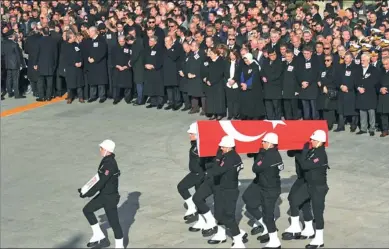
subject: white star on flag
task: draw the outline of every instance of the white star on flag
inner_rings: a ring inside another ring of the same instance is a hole
[[[273,123],[272,124],[273,129],[275,129],[277,125],[286,125],[286,123],[284,121],[280,120],[265,120],[263,121],[269,122]]]

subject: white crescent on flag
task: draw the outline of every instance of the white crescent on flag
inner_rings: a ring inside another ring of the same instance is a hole
[[[219,121],[221,127],[225,133],[233,138],[238,141],[245,142],[252,142],[257,140],[264,136],[266,132],[264,132],[261,134],[257,136],[248,136],[243,134],[236,130],[234,126],[232,125],[231,121],[223,120],[224,121]]]

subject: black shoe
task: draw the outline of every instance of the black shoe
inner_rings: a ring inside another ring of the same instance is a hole
[[[94,248],[100,248],[109,247],[110,245],[110,241],[106,238],[103,239],[99,241],[95,242],[90,243],[92,242],[87,243],[87,247]]]
[[[46,100],[43,98],[37,98],[36,101],[40,102],[44,102]]]
[[[20,96],[15,96],[15,99],[23,99],[27,97],[22,95]]]
[[[311,239],[315,238],[315,233],[314,235],[308,236],[300,235],[299,239],[302,240]]]
[[[151,104],[150,104],[145,107],[149,109],[150,108],[154,108],[155,106]]]
[[[113,103],[113,105],[117,105],[120,101],[121,100],[114,100]]]
[[[368,132],[364,131],[360,131],[355,134],[357,135],[366,134]]]
[[[99,103],[103,103],[107,100],[105,99],[101,99],[100,98]]]
[[[187,229],[191,232],[198,232],[202,229],[190,227]]]
[[[210,117],[209,120],[215,120],[216,118],[216,116],[214,115]]]
[[[345,128],[338,128],[334,130],[334,132],[338,132],[345,131]]]
[[[233,117],[229,117],[226,119],[231,120],[233,119]]]
[[[316,249],[322,247],[324,247],[324,244],[318,245],[311,245],[309,244],[304,247],[307,249]]]
[[[206,230],[202,230],[202,233],[203,237],[208,237],[213,235],[217,233],[217,226],[214,227]]]
[[[185,111],[187,111],[191,109],[191,107],[190,107],[185,107],[182,109],[180,110],[184,112]]]
[[[7,97],[11,98],[15,96],[14,93],[11,93],[7,95],[9,96]]]
[[[357,127],[351,127],[350,130],[350,132],[353,132],[351,133],[355,132]]]
[[[243,243],[247,243],[248,241],[248,235],[246,232],[242,237],[242,241]]]
[[[51,101],[52,99],[52,97],[48,97],[50,98],[46,98],[45,101]]]
[[[261,249],[281,249],[281,246],[277,247],[264,247]]]
[[[260,241],[260,243],[266,243],[270,240],[268,232],[267,234],[256,237],[258,238],[256,239]]]
[[[184,216],[183,220],[184,219],[185,220],[189,220],[194,218],[195,216],[196,218],[197,213],[198,212],[188,215]]]
[[[199,113],[199,110],[193,109],[191,109],[188,113],[188,114],[192,114]]]
[[[168,105],[168,106],[163,109],[165,110],[170,110],[174,107],[172,105]]]
[[[161,104],[157,106],[158,111],[159,110],[163,108],[163,104]]]
[[[5,100],[5,98],[2,94],[1,96],[1,100]]]
[[[212,245],[224,243],[228,240],[224,239],[226,240],[214,240],[210,239],[212,240],[208,240],[208,244],[212,244]]]
[[[86,102],[90,103],[94,102],[98,99],[96,98],[92,98],[90,99]]]
[[[369,132],[370,137],[371,136],[375,136],[375,132],[374,131],[370,131],[372,132]]]
[[[264,228],[262,226],[259,226],[252,228],[251,233],[251,235],[256,235],[263,232]],[[250,154],[249,158],[251,156]]]
[[[331,126],[328,126],[328,131],[331,131],[333,129],[333,125],[329,125]]]
[[[178,104],[173,106],[173,111],[176,111],[180,109],[182,105],[183,104]]]
[[[296,240],[301,238],[301,233],[295,233],[285,232],[283,233],[282,234],[282,240]]]
[[[220,121],[221,120],[223,119],[223,116],[217,116],[216,120]]]

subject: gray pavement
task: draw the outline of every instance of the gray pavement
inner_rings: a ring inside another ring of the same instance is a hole
[[[189,124],[200,116],[191,116],[181,112],[151,110],[122,103],[114,107],[110,101],[103,104],[80,104],[76,102],[70,106],[61,102],[1,119],[1,247],[42,247],[57,248],[84,247],[91,235],[91,230],[81,211],[87,201],[78,197],[77,188],[81,187],[95,172],[99,163],[98,144],[103,140],[109,138],[115,141],[117,158],[122,174],[120,181],[121,198],[119,212],[124,232],[129,238],[129,248],[142,247],[181,247],[190,248],[199,247],[212,248],[200,234],[187,232],[189,226],[181,220],[184,213],[183,203],[176,189],[176,184],[188,172],[187,159],[188,142],[186,131]],[[358,136],[346,132],[339,134],[331,133],[328,152],[330,161],[329,182],[330,190],[327,197],[325,216],[325,247],[387,247],[389,243],[388,231],[389,209],[389,166],[388,162],[389,138]],[[294,161],[283,154],[286,169],[282,172],[283,191],[277,211],[279,234],[288,227],[288,207],[287,194],[295,178]],[[251,160],[243,157],[246,167],[241,175],[242,192],[253,177],[251,170]],[[243,216],[240,222],[241,229],[251,231],[240,202],[237,216]],[[114,247],[113,234],[100,210],[97,214]],[[302,248],[308,241],[282,242],[284,248]],[[17,106],[21,101],[11,99],[2,103],[2,111]],[[257,248],[263,246],[251,235],[248,247]],[[215,247],[230,247],[231,239],[226,243]]]

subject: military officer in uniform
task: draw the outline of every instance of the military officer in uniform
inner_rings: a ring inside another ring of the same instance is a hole
[[[284,167],[282,159],[277,147],[278,143],[278,135],[274,133],[267,133],[262,141],[262,147],[259,152],[255,157],[254,163],[251,170],[256,174],[256,177],[246,190],[242,197],[243,200],[246,205],[246,209],[256,220],[253,228],[251,232],[252,235],[260,233],[262,234],[257,238],[262,244],[268,242],[265,248],[280,248],[281,244],[277,234],[277,230],[274,217],[274,211],[276,203],[281,193],[281,182],[279,173]],[[259,210],[260,205],[262,208],[262,214]]]
[[[304,173],[304,177],[307,183],[308,192],[302,193],[301,199],[303,203],[309,200],[312,204],[312,209],[316,225],[315,238],[305,247],[308,249],[314,249],[324,246],[324,240],[323,236],[324,228],[324,219],[323,217],[325,205],[325,198],[329,189],[327,183],[327,169],[329,169],[327,155],[325,149],[325,145],[327,138],[325,131],[321,130],[316,130],[310,138],[310,146],[308,142],[304,147],[302,155],[299,158],[299,162]]]
[[[191,146],[189,153],[189,173],[181,180],[177,186],[178,191],[183,199],[184,199],[188,209],[187,210],[184,217],[184,220],[188,220],[194,217],[197,212],[196,207],[188,190],[193,187],[198,188],[202,182],[205,174],[205,165],[201,163],[202,161],[198,154],[197,143],[197,123],[195,122],[190,125],[188,132],[190,138]]]
[[[107,247],[111,244],[102,231],[94,213],[99,209],[104,208],[106,214],[110,225],[113,230],[115,238],[115,244],[116,248],[124,248],[123,241],[123,232],[119,222],[117,207],[120,197],[118,190],[120,172],[114,155],[115,143],[111,140],[105,140],[100,145],[100,154],[103,158],[98,168],[98,173],[99,179],[91,189],[85,193],[82,192],[82,189],[78,189],[81,198],[90,197],[94,196],[99,190],[99,194],[94,197],[83,209],[83,212],[88,221],[91,226],[93,233],[92,237],[86,247],[98,248]]]

